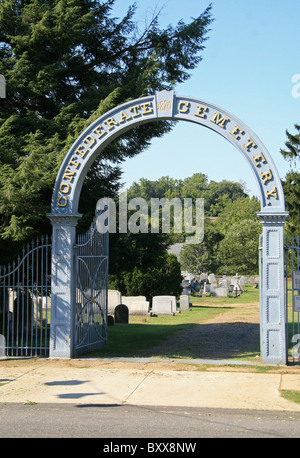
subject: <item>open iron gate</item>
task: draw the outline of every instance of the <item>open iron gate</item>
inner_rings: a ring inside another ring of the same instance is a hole
[[[42,238],[27,245],[18,259],[7,266],[0,266],[0,356],[35,356],[44,357],[49,355],[50,318],[51,278],[51,243],[48,243],[48,237]]]
[[[288,362],[300,364],[300,318],[299,320],[300,312],[300,238],[294,236],[289,239],[287,236],[285,243],[285,262],[286,298],[286,321],[287,331],[286,329],[288,358],[287,357]]]
[[[97,222],[98,212],[90,228],[85,234],[77,236],[77,244],[74,248],[75,257],[76,279],[76,302],[75,325],[75,356],[91,352],[100,348],[107,343],[107,297],[108,275],[108,246],[109,234],[107,230],[104,234],[97,229]]]

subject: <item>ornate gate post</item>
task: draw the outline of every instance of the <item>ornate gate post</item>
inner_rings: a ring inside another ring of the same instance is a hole
[[[260,329],[261,361],[265,363],[286,365],[287,359],[285,317],[284,267],[284,243],[283,230],[286,218],[288,217],[288,212],[275,212],[273,213],[261,212],[257,214],[262,223],[263,228],[262,241],[262,254],[260,266],[260,286],[261,290],[260,295]]]
[[[51,290],[51,316],[50,339],[50,358],[72,358],[73,354],[74,334],[74,318],[73,320],[75,298],[74,297],[75,288],[72,286],[75,280],[73,252],[72,248],[75,244],[76,236],[76,226],[82,215],[78,214],[57,214],[53,213],[48,215],[53,227],[52,244]]]

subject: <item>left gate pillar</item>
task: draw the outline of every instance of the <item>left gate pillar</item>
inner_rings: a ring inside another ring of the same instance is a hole
[[[78,221],[82,215],[78,214],[57,214],[53,213],[47,215],[51,222],[53,227],[52,240],[52,255],[51,278],[51,313],[50,336],[50,350],[49,354],[50,358],[56,358],[67,359],[73,357],[74,339],[74,330],[75,274],[73,248],[76,242],[76,228]]]

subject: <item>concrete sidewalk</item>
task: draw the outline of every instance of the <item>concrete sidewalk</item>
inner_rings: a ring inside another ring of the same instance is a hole
[[[192,362],[153,362],[153,360],[129,360],[118,362],[111,360],[46,360],[0,360],[0,403],[63,403],[101,405],[120,405],[124,404],[152,406],[178,406],[212,408],[245,409],[300,412],[300,405],[280,397],[280,390],[300,390],[300,366],[289,372],[282,369],[264,373],[258,373],[251,368],[227,367],[209,366],[209,370]]]

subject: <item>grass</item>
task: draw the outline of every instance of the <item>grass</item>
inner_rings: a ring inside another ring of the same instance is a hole
[[[133,356],[137,355],[139,351],[151,348],[156,345],[159,344],[179,331],[187,330],[212,318],[225,311],[223,308],[215,307],[210,308],[206,307],[191,307],[191,311],[178,314],[174,316],[159,316],[155,317],[147,316],[131,316],[129,324],[122,324],[118,323],[113,326],[108,328],[108,343],[106,347],[90,355],[92,356],[99,357],[120,357]]]
[[[193,305],[197,305],[197,304],[201,305],[205,304],[222,305],[230,304],[234,305],[255,303],[259,303],[259,289],[249,285],[246,288],[244,293],[236,297],[232,294],[228,297],[223,298],[213,297],[208,296],[204,298],[195,295],[192,299]]]
[[[281,390],[280,394],[283,398],[296,403],[300,403],[300,391],[292,390]]]
[[[138,356],[140,352],[151,348],[163,342],[180,331],[189,330],[198,325],[203,324],[210,320],[214,319],[219,315],[229,312],[239,315],[240,311],[244,317],[247,312],[245,304],[250,304],[257,305],[259,302],[259,290],[249,285],[244,293],[237,297],[232,297],[220,298],[207,296],[203,298],[199,296],[194,296],[190,299],[192,303],[191,311],[183,312],[174,316],[160,316],[156,317],[144,316],[130,316],[129,320],[129,324],[116,324],[108,328],[108,342],[106,346],[100,350],[90,354],[90,356],[99,357],[127,357]],[[171,355],[178,358],[189,357],[192,342],[186,342],[178,355]],[[257,349],[250,348],[246,355],[240,355],[241,358],[248,359],[257,355]],[[161,357],[170,355],[161,355]]]

